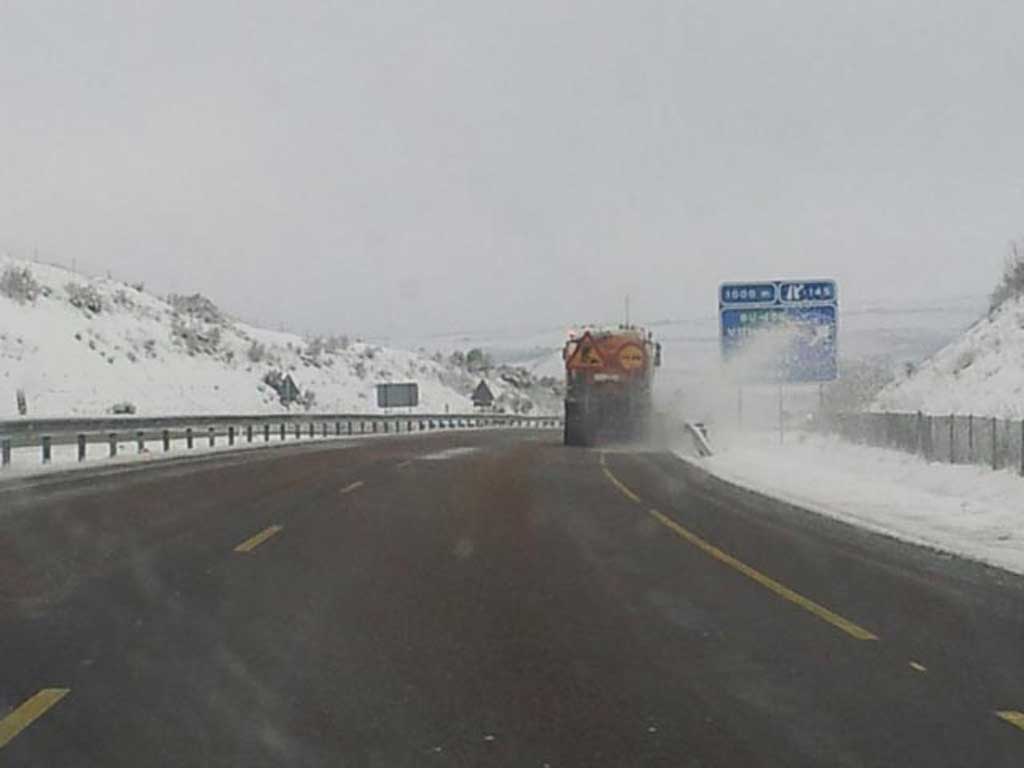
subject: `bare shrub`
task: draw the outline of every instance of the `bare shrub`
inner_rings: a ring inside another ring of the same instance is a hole
[[[113,298],[113,302],[116,306],[129,309],[134,307],[135,303],[126,290],[122,289],[118,289],[114,294]]]
[[[98,314],[103,311],[104,305],[102,294],[96,288],[90,284],[83,284],[68,282],[65,287],[69,302],[75,307],[94,314]]]
[[[309,412],[316,404],[316,395],[314,391],[307,388],[296,400],[296,402]]]
[[[208,326],[200,322],[190,322],[176,314],[172,320],[172,335],[176,344],[183,345],[190,355],[203,354],[211,355],[217,352],[221,339],[221,329],[217,326]]]
[[[213,301],[198,293],[188,295],[170,294],[166,299],[176,312],[202,321],[211,324],[220,324],[224,322],[225,318],[223,314]]]
[[[0,276],[0,294],[5,296],[21,304],[34,302],[42,293],[42,287],[34,278],[30,269],[26,267],[8,266]]]
[[[263,344],[253,340],[247,351],[247,357],[250,362],[255,363],[261,363],[266,358],[267,354],[266,346]]]
[[[345,335],[333,335],[329,336],[320,336],[314,337],[307,342],[306,355],[312,358],[316,358],[324,354],[335,354],[348,348],[350,343],[349,338]]]
[[[305,353],[309,358],[318,358],[325,350],[325,345],[323,337],[315,337],[308,341]]]
[[[1024,294],[1024,239],[1010,242],[1003,275],[1000,282],[992,293],[990,308],[994,310],[1010,299]]]

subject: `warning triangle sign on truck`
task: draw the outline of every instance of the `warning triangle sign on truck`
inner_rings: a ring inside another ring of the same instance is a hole
[[[598,352],[595,344],[589,332],[586,332],[579,341],[575,350],[568,362],[568,367],[573,368],[600,368],[604,366],[604,361]]]

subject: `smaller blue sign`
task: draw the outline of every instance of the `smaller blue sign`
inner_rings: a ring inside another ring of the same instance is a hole
[[[781,303],[786,305],[815,303],[835,303],[837,297],[836,286],[833,281],[809,281],[805,282],[789,281],[779,283],[779,299]]]
[[[719,299],[720,307],[731,306],[746,306],[754,304],[774,304],[777,299],[777,284],[769,282],[762,282],[758,283],[728,283],[721,286]]]

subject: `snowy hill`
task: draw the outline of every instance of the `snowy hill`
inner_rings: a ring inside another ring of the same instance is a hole
[[[1010,300],[972,326],[960,337],[943,348],[923,364],[901,377],[880,393],[875,405],[878,410],[921,411],[936,414],[958,413],[1005,418],[1018,418],[1024,416],[1024,297]]]
[[[289,374],[300,392],[292,407],[322,412],[376,412],[375,384],[385,382],[418,381],[420,390],[420,412],[472,412],[471,391],[485,377],[501,408],[509,412],[554,413],[560,405],[559,394],[519,370],[503,367],[476,374],[441,357],[397,350],[336,337],[307,340],[293,334],[264,330],[231,319],[201,295],[158,298],[135,286],[108,279],[87,277],[56,267],[0,257],[0,419],[18,416],[18,390],[24,392],[29,416],[99,415],[132,409],[140,415],[273,413],[286,411],[279,395],[280,381]]]

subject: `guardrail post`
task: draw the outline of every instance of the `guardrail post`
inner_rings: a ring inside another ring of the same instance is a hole
[[[311,421],[308,426],[309,435],[310,439],[315,437],[315,424]]]
[[[349,435],[353,435],[353,424],[351,420],[348,420],[347,425],[347,431]]]
[[[208,432],[208,440],[210,448],[215,446],[215,427],[209,427]]]
[[[390,427],[388,421],[386,421],[386,420],[382,422],[383,426],[383,432],[385,433],[389,433]]]
[[[141,454],[145,452],[145,446],[144,433],[141,431],[137,431],[136,436],[137,448],[137,452]]]
[[[294,426],[294,435],[296,439],[301,439],[301,425],[297,422]]]
[[[950,445],[949,454],[949,460],[950,464],[955,464],[955,414],[950,414],[949,433],[949,441]]]
[[[77,460],[82,463],[86,458],[86,443],[87,439],[85,434],[81,433],[77,435]]]
[[[42,464],[49,464],[52,459],[52,437],[45,435],[41,436],[42,450]]]
[[[228,431],[228,446],[234,446],[235,442],[235,427],[229,424]]]
[[[108,437],[109,443],[109,456],[112,458],[117,456],[118,448],[117,433],[110,433]]]
[[[252,424],[248,424],[246,427],[246,443],[252,443],[253,441],[254,429]]]
[[[377,421],[373,421],[371,422],[372,432],[376,434],[378,425]]]
[[[186,427],[186,445],[188,449],[192,449],[194,444],[193,437],[193,431],[191,427]]]
[[[280,438],[283,442],[286,438],[286,424],[282,422],[280,425]]]
[[[0,440],[0,466],[5,468],[10,466],[11,462],[11,439],[7,437],[2,437]]]
[[[265,424],[263,429],[264,435],[264,442],[269,444],[270,438],[270,424]]]
[[[975,463],[974,437],[974,418],[973,414],[968,414],[968,463],[973,464]]]
[[[163,448],[164,452],[169,452],[171,447],[170,436],[170,432],[167,428],[162,431],[162,438]]]
[[[340,421],[336,421],[335,424],[335,436],[340,436],[342,432],[341,423]]]

